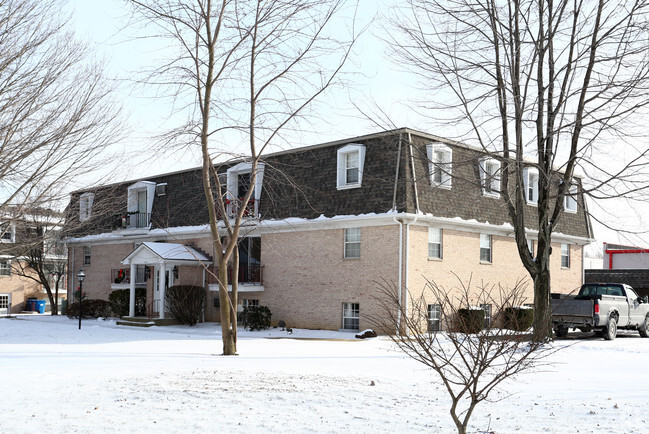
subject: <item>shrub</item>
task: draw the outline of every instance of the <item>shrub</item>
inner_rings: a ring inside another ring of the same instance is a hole
[[[110,316],[110,309],[108,301],[99,299],[82,299],[82,318],[97,318],[101,317],[106,318]],[[67,316],[70,318],[79,318],[79,302],[74,302],[76,303],[69,304],[67,308]]]
[[[480,309],[473,309],[459,308],[457,312],[458,315],[457,322],[458,331],[462,333],[473,334],[480,332],[483,328],[484,324],[485,314],[484,310]]]
[[[272,315],[270,309],[266,306],[251,306],[249,307],[244,307],[243,311],[240,315],[240,321],[243,327],[251,331],[262,330],[268,329],[270,327]]]
[[[111,292],[109,296],[109,305],[113,315],[120,317],[127,316],[129,313],[129,307],[130,289],[118,289]],[[146,314],[145,310],[146,302],[146,288],[136,288],[135,309],[135,316],[145,316]]]
[[[530,328],[533,324],[534,312],[534,308],[520,307],[506,307],[504,310],[504,327],[511,330],[520,331],[524,331]]]
[[[206,295],[205,294],[205,288],[199,286],[185,285],[179,285],[168,288],[165,294],[165,303],[166,307],[181,324],[192,326],[196,325],[201,318],[205,308]]]

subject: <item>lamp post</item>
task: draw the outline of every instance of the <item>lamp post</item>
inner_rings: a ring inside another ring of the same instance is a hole
[[[81,328],[82,306],[82,287],[83,281],[85,278],[85,274],[82,268],[78,271],[77,276],[79,283],[79,313],[78,311],[79,317],[79,331]]]

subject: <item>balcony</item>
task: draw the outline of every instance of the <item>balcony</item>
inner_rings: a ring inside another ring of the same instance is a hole
[[[111,286],[116,287],[123,287],[130,286],[131,278],[130,272],[130,268],[122,268],[120,269],[111,269]],[[137,266],[135,280],[135,285],[145,285],[149,277],[150,272],[148,267],[144,266]]]
[[[128,212],[123,214],[119,214],[115,216],[115,227],[125,229],[146,228],[149,226],[150,222],[151,213],[146,213],[137,211],[135,212]]]
[[[241,264],[239,268],[238,277],[238,291],[243,292],[259,292],[264,291],[263,280],[263,265],[258,264],[252,265],[245,265]],[[215,277],[218,273],[218,268],[210,268],[210,273],[208,273],[208,285],[210,290],[218,291],[217,279]],[[233,268],[228,266],[228,285],[231,290],[231,285],[233,273]]]
[[[225,200],[226,209],[229,217],[234,217],[239,211],[240,207],[244,205],[242,198],[235,200]],[[257,215],[255,211],[255,199],[250,199],[245,206],[243,217],[256,217]]]

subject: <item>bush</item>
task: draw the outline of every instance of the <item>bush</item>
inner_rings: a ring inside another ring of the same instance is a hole
[[[534,312],[534,308],[518,307],[506,307],[504,310],[504,327],[511,330],[520,331],[524,331],[530,328],[533,324]]]
[[[110,309],[108,301],[99,299],[82,299],[82,318],[97,318],[101,317],[106,318],[110,316]],[[79,318],[79,302],[74,302],[76,303],[69,304],[67,308],[67,316],[70,318]]]
[[[205,288],[199,286],[185,285],[179,285],[168,288],[165,294],[165,303],[166,307],[177,320],[182,324],[193,326],[200,321],[205,308],[206,295],[205,294]]]
[[[481,331],[484,327],[485,312],[481,309],[471,309],[461,308],[457,310],[458,316],[457,321],[458,331],[462,333],[475,334]]]
[[[270,309],[266,306],[251,306],[249,307],[244,307],[243,311],[240,315],[240,321],[243,327],[251,331],[262,330],[268,329],[270,327],[272,315]]]
[[[129,305],[130,289],[118,289],[111,292],[109,296],[109,305],[113,315],[120,317],[128,316],[129,312]],[[146,316],[146,288],[136,288],[135,309],[135,316]]]

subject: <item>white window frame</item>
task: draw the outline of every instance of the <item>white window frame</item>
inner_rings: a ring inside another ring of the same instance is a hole
[[[525,199],[527,204],[535,206],[538,204],[539,192],[539,173],[538,169],[529,167],[524,169],[524,185]],[[536,182],[531,182],[531,178],[536,177]]]
[[[569,269],[570,267],[570,247],[568,243],[562,243],[561,246],[561,268]]]
[[[490,304],[481,304],[480,307],[484,312],[484,321],[483,328],[486,329],[490,328],[491,324],[492,314],[492,305]]]
[[[428,259],[443,259],[443,231],[441,228],[429,227],[428,230]],[[435,246],[439,247],[435,253]]]
[[[83,266],[90,266],[91,264],[91,247],[89,246],[83,246]]]
[[[337,150],[337,189],[339,190],[357,188],[361,187],[362,181],[366,149],[364,145],[358,144],[349,144],[342,147]],[[347,168],[348,155],[353,154],[358,153],[358,177],[357,182],[347,182]]]
[[[259,299],[242,299],[242,307],[245,308],[255,307],[259,307]]]
[[[571,185],[569,190],[564,197],[564,211],[571,213],[576,213],[578,205],[577,202],[577,198],[578,190],[576,185]]]
[[[427,308],[428,314],[428,331],[431,332],[441,331],[441,317],[442,319],[441,310],[441,304],[428,304]]]
[[[427,150],[429,173],[431,186],[434,186],[451,189],[452,185],[452,148],[446,145],[433,143],[427,145]]]
[[[344,302],[342,306],[342,330],[360,330],[360,304],[352,302]],[[349,326],[349,322],[357,324],[355,328]]]
[[[0,276],[3,277],[11,277],[12,273],[11,266],[11,260],[7,259],[0,259]]]
[[[237,212],[237,207],[232,206],[239,201],[238,194],[238,189],[239,175],[242,175],[252,173],[252,163],[240,163],[227,170],[227,190],[226,194],[227,204],[227,213],[231,216]],[[257,165],[257,172],[255,178],[255,182],[253,194],[250,199],[254,201],[253,215],[244,215],[244,217],[252,217],[254,218],[259,216],[259,205],[262,191],[265,168],[265,163],[259,162]]]
[[[359,259],[361,252],[361,241],[362,239],[361,228],[344,228],[344,259]],[[356,252],[355,247],[357,244],[357,254]]]
[[[527,239],[526,241],[528,250],[532,256],[533,257],[535,257],[535,241],[530,239]]]
[[[0,243],[15,243],[15,237],[16,233],[15,224],[11,223],[6,223],[6,229],[2,228],[0,228],[0,232],[2,232],[2,237],[0,237]],[[8,238],[4,238],[8,233],[9,237]]]
[[[92,207],[94,199],[94,193],[84,193],[80,195],[79,202],[79,220],[82,222],[89,220],[91,216],[92,211]]]
[[[500,178],[501,162],[493,158],[485,158],[480,161],[480,174],[483,196],[500,197],[500,191],[501,183]],[[495,167],[493,174],[488,171],[488,167]]]
[[[480,233],[480,262],[483,263],[489,263],[489,264],[493,263],[493,240],[492,235],[488,234],[484,234]],[[484,251],[488,250],[488,254],[489,258],[487,259],[483,259],[483,249]]]

